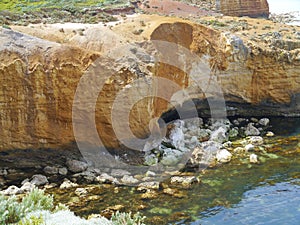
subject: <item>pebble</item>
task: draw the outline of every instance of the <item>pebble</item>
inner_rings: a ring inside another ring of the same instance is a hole
[[[267,118],[263,118],[259,120],[258,123],[263,126],[268,126],[270,122],[271,121]]]
[[[67,168],[63,167],[62,168],[58,168],[58,172],[59,174],[64,176],[67,175],[68,171]]]
[[[103,183],[112,183],[117,184],[119,183],[117,179],[111,176],[106,173],[102,173],[101,175],[97,176],[95,180],[98,182]]]

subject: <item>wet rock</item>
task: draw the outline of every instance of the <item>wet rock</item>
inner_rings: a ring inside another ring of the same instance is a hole
[[[87,170],[88,166],[88,164],[84,162],[76,160],[72,160],[70,159],[68,160],[67,160],[66,164],[69,170],[74,173],[79,173],[84,171]]]
[[[111,174],[111,176],[116,177],[123,177],[125,175],[130,175],[130,172],[127,171],[122,169],[112,169]]]
[[[58,174],[59,169],[56,167],[50,166],[46,166],[43,171],[44,171],[45,174],[49,175],[53,175]]]
[[[184,148],[184,135],[183,131],[184,121],[180,120],[178,120],[173,123],[174,127],[170,130],[169,134],[169,138],[171,143],[176,149],[180,149]]]
[[[177,164],[180,160],[183,154],[181,151],[174,149],[168,148],[164,150],[163,156],[161,160],[161,163],[164,165],[169,166]]]
[[[256,154],[251,154],[249,158],[250,159],[250,163],[258,163],[258,158]]]
[[[255,146],[252,144],[248,144],[245,146],[245,150],[248,151],[253,151]]]
[[[39,174],[35,174],[37,175],[33,175],[31,179],[30,183],[37,186],[41,186],[47,184],[48,182],[48,180],[46,176]]]
[[[268,126],[270,122],[271,121],[267,118],[263,118],[259,120],[258,123],[263,126]]]
[[[154,165],[158,163],[158,159],[156,155],[154,154],[147,154],[144,159],[145,160],[144,163],[146,165],[150,165],[148,166]]]
[[[245,148],[241,147],[237,147],[232,151],[235,153],[240,154],[245,152]]]
[[[59,174],[64,176],[67,175],[68,171],[67,168],[63,167],[62,168],[58,168],[58,172]]]
[[[191,162],[192,166],[194,165],[207,165],[211,162],[212,162],[218,150],[219,150],[223,147],[222,146],[220,143],[212,141],[207,141],[202,143],[201,144],[201,145],[195,148],[192,153],[190,160],[190,164]]]
[[[11,185],[13,186],[10,186],[6,189],[0,192],[0,194],[7,195],[15,195],[23,193],[23,191],[19,188],[17,186]]]
[[[248,136],[255,136],[260,135],[260,131],[252,124],[254,123],[249,123],[247,127],[246,126],[245,135]]]
[[[259,136],[253,136],[251,137],[250,137],[248,141],[249,143],[254,145],[255,146],[259,146],[263,144],[264,142],[263,138]]]
[[[224,127],[219,127],[219,128],[211,133],[210,141],[211,139],[211,141],[215,141],[219,143],[222,143],[228,140],[227,129]]]
[[[148,177],[155,177],[156,175],[156,173],[152,171],[148,170],[150,171],[147,171],[145,175]]]
[[[60,189],[67,189],[71,188],[76,187],[79,185],[75,183],[74,183],[67,179],[66,178],[60,186]]]
[[[117,179],[111,176],[106,173],[102,173],[101,175],[97,176],[95,180],[100,183],[107,183],[112,184],[110,183],[117,184],[119,183]]]
[[[266,133],[267,138],[268,137],[273,137],[275,134],[273,132],[269,131]]]
[[[228,135],[230,139],[236,138],[239,134],[239,129],[236,127],[233,128],[229,130],[229,134]]]
[[[233,143],[230,141],[228,141],[222,144],[223,149],[224,148],[231,148]]]
[[[176,189],[170,188],[165,188],[164,190],[163,188],[163,193],[168,195],[173,196],[177,198],[182,198],[186,197],[186,193],[185,195],[183,192]]]
[[[125,175],[121,178],[121,182],[124,184],[130,185],[135,184],[136,184],[140,181],[132,176],[126,175]]]
[[[81,197],[87,195],[88,193],[87,189],[85,188],[76,188],[75,192],[74,192],[77,196]]]
[[[33,184],[29,182],[25,182],[21,187],[20,190],[21,188],[22,192],[29,192],[33,190],[36,186]]]
[[[138,191],[142,191],[150,189],[153,189],[158,190],[160,187],[160,183],[157,181],[151,181],[147,182],[144,182],[139,184],[137,189]]]
[[[5,169],[0,169],[0,176],[4,176],[8,175],[8,171]]]
[[[158,197],[158,193],[155,191],[151,189],[147,189],[147,191],[141,195],[141,199],[154,199]]]
[[[197,183],[198,181],[196,177],[194,176],[172,176],[170,182],[172,184],[176,184],[174,183],[180,184],[184,186],[189,186],[194,183]]]
[[[216,155],[216,158],[218,162],[222,163],[226,163],[230,161],[231,161],[232,154],[227,150],[226,149],[222,149],[218,151]]]
[[[96,178],[96,176],[93,172],[89,171],[83,171],[85,172],[78,173],[73,175],[74,178],[81,178],[85,180],[85,182],[90,183],[94,182]]]

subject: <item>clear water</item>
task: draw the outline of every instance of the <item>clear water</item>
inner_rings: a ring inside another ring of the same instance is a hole
[[[229,164],[224,164],[214,168],[205,170],[205,174],[193,174],[201,178],[201,183],[193,185],[189,188],[185,188],[178,185],[170,185],[167,180],[164,185],[175,190],[180,195],[172,196],[164,193],[163,189],[156,191],[157,196],[150,199],[143,199],[142,194],[133,187],[115,187],[111,185],[91,185],[91,190],[87,197],[79,198],[74,194],[74,190],[61,190],[57,189],[51,190],[55,195],[56,200],[63,203],[67,203],[76,214],[85,217],[93,213],[105,215],[108,208],[117,205],[122,205],[121,211],[129,211],[138,212],[147,217],[146,224],[188,224],[192,225],[205,224],[240,224],[266,224],[279,225],[283,224],[294,225],[300,224],[300,143],[299,126],[300,120],[289,120],[285,118],[272,121],[274,131],[277,136],[266,141],[269,146],[268,154],[264,156],[265,161],[260,164],[250,164],[234,158]]]

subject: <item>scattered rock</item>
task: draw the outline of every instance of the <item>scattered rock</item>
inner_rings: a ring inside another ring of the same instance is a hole
[[[138,191],[142,191],[150,189],[154,189],[158,190],[160,187],[160,183],[157,181],[151,181],[147,182],[144,182],[139,184],[137,189]]]
[[[119,183],[117,179],[111,176],[106,173],[102,173],[99,177],[98,175],[95,180],[98,182],[103,183],[110,183],[117,184]]]
[[[250,159],[250,163],[258,163],[258,158],[256,154],[251,154],[249,158]]]
[[[237,147],[232,151],[235,153],[240,154],[245,152],[245,148],[241,147]]]
[[[88,193],[87,189],[85,188],[76,188],[75,193],[76,195],[80,197],[83,196],[87,195]]]
[[[130,172],[127,171],[122,169],[112,169],[111,174],[110,172],[111,176],[116,177],[122,177],[126,175],[130,175]]]
[[[222,163],[226,163],[230,161],[231,161],[232,154],[227,150],[226,149],[222,149],[218,151],[216,155],[216,158],[218,162]]]
[[[170,188],[165,188],[164,190],[163,188],[163,193],[169,195],[173,196],[177,198],[183,198],[187,196],[183,193],[183,192],[176,189]]]
[[[136,184],[140,181],[136,179],[132,176],[126,175],[125,175],[121,178],[121,182],[128,185]]]
[[[64,176],[67,175],[68,171],[67,168],[63,167],[62,168],[58,168],[58,172],[59,174]]]
[[[164,150],[163,156],[160,162],[164,165],[168,166],[175,165],[179,162],[183,154],[181,151],[174,149],[168,148]]]
[[[274,135],[274,133],[270,131],[269,130],[266,134],[267,137],[273,137]]]
[[[30,183],[37,186],[41,186],[47,184],[48,182],[48,180],[46,176],[39,174],[35,175],[33,175],[31,179]]]
[[[45,174],[49,175],[53,175],[58,174],[59,169],[56,167],[50,166],[46,166],[43,171],[44,171]]]
[[[176,183],[181,184],[184,186],[189,186],[194,183],[197,183],[198,181],[196,177],[194,176],[174,176],[172,177],[171,178],[170,183],[172,184]]]
[[[245,146],[245,150],[248,151],[253,151],[255,146],[252,144],[248,144]]]
[[[211,133],[211,135],[210,140],[213,141],[220,143],[222,143],[228,140],[227,131],[228,130],[224,128],[226,127],[219,127],[219,128]]]
[[[147,191],[141,195],[141,199],[154,199],[158,197],[158,196],[157,192],[151,189],[147,189]]]
[[[9,172],[5,169],[0,169],[0,176],[6,176],[8,173]]]
[[[149,170],[150,171],[147,171],[145,175],[148,177],[152,177],[156,176],[156,173]]]
[[[33,184],[29,182],[25,182],[21,187],[20,190],[21,188],[22,192],[29,192],[33,190],[36,186]]]
[[[246,126],[245,135],[248,136],[255,136],[260,135],[260,131],[252,124],[254,123],[249,123],[247,127]]]
[[[60,186],[60,189],[67,189],[71,188],[76,187],[79,185],[75,183],[74,183],[67,179],[66,178]]]
[[[270,122],[271,121],[267,118],[263,118],[259,120],[258,123],[263,126],[268,126]]]
[[[251,137],[250,137],[248,141],[249,143],[254,145],[255,146],[259,146],[263,144],[264,142],[263,138],[259,136],[253,136]]]
[[[88,168],[88,164],[84,162],[76,160],[72,160],[71,159],[67,160],[66,164],[69,170],[74,173],[79,173],[84,171]]]
[[[19,188],[17,186],[11,185],[13,186],[10,186],[6,189],[0,192],[0,194],[7,195],[15,195],[23,193],[23,191]]]

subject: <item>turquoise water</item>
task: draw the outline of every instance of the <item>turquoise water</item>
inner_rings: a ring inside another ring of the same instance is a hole
[[[208,210],[200,214],[205,218],[192,223],[193,225],[200,224],[204,225],[207,224],[229,224],[233,225],[250,224],[276,224],[281,225],[285,224],[290,225],[295,224],[300,224],[300,192],[299,179],[297,179],[286,182],[277,183],[273,185],[255,188],[254,190],[248,191],[243,195],[243,200],[239,203],[228,209],[223,207],[219,207]]]

